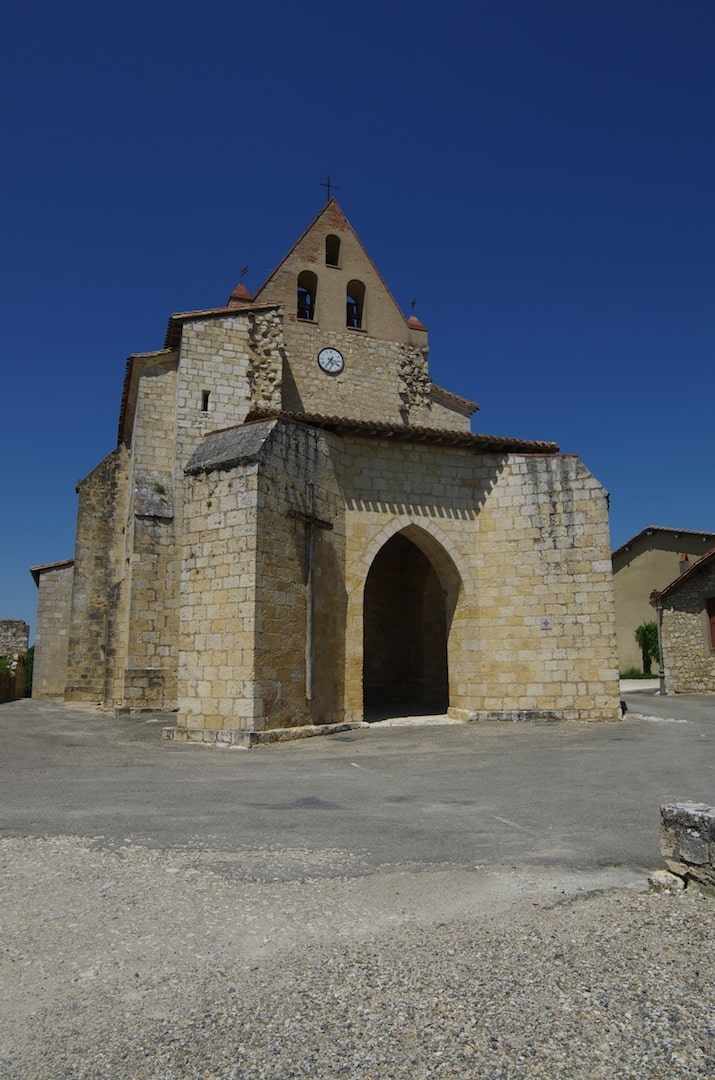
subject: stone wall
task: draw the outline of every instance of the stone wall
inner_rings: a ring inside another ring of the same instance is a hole
[[[268,729],[306,723],[327,724],[342,721],[345,655],[344,500],[337,484],[333,454],[336,438],[298,423],[276,423],[263,453],[259,477],[259,508],[256,578],[257,619],[256,628],[256,670],[263,725]]]
[[[187,729],[244,730],[362,721],[364,704],[364,624],[385,621],[378,602],[365,611],[366,582],[377,556],[394,536],[419,549],[432,571],[406,576],[435,610],[434,627],[422,606],[420,619],[434,631],[441,620],[443,644],[421,636],[437,694],[444,693],[438,650],[447,650],[449,711],[457,718],[616,720],[620,717],[607,511],[604,491],[576,458],[543,455],[499,457],[452,448],[328,434],[298,423],[273,420],[211,436],[189,465],[186,539],[182,575],[179,725]]]
[[[398,341],[380,340],[356,330],[328,328],[313,323],[291,322],[289,316],[284,327],[288,373],[283,382],[284,409],[291,412],[303,412],[342,417],[358,417],[385,423],[401,424],[408,422],[413,425],[449,430],[470,431],[470,417],[431,400],[427,392],[426,348]],[[346,366],[341,374],[333,376],[322,371],[317,362],[318,351],[327,345],[337,348],[343,356]]]
[[[364,584],[375,556],[390,538],[400,531],[419,546],[434,565],[450,598],[448,652],[450,713],[462,719],[504,717],[616,720],[620,716],[612,581],[606,499],[602,487],[576,458],[534,455],[499,457],[440,447],[345,439],[340,480],[346,499],[346,587],[348,602],[346,720],[359,720],[362,708],[362,641]]]
[[[191,465],[185,483],[185,524],[181,548],[181,559],[178,672],[178,725],[186,734],[194,731],[253,730],[261,713],[261,695],[255,681],[255,649],[256,607],[254,587],[256,572],[256,526],[258,511],[258,466],[251,460],[229,469],[214,460]],[[259,428],[251,426],[253,435]]]
[[[715,562],[711,562],[701,573],[692,573],[670,593],[665,597],[662,620],[662,637],[666,685],[666,691],[676,693],[715,693],[715,650],[711,645],[709,627],[705,602],[707,597],[715,597]]]
[[[37,626],[34,655],[32,697],[63,699],[67,680],[67,662],[74,567],[71,561],[60,565],[43,568],[37,576],[38,592]]]
[[[0,620],[0,656],[4,657],[23,653],[27,650],[29,642],[29,627],[23,620]]]
[[[205,433],[242,423],[251,407],[249,369],[253,357],[260,363],[251,336],[252,322],[247,313],[237,312],[232,316],[194,319],[183,324],[176,396],[176,444],[173,448],[178,469],[182,470]],[[173,440],[174,431],[168,433]]]
[[[178,559],[175,528],[175,504],[181,502],[181,478],[175,479],[174,419],[176,414],[177,375],[175,354],[154,363],[143,373],[137,390],[132,440],[131,470],[129,477],[129,513],[124,541],[125,561],[122,595],[117,597],[118,606],[124,606],[118,624],[124,628],[115,639],[113,662],[113,691],[106,703],[121,704],[130,708],[176,708],[176,685],[178,618]]]
[[[282,315],[285,358],[281,392],[284,410],[465,431],[470,429],[469,413],[446,399],[433,402],[427,362],[428,342],[426,329],[417,321],[407,321],[339,207],[333,201],[327,205],[255,296],[255,302],[276,304]],[[351,282],[360,281],[365,289],[361,326],[347,325],[346,298]],[[306,271],[315,276],[311,318],[299,317],[297,285],[300,274]],[[326,374],[317,364],[318,351],[329,346],[341,351],[346,365],[339,375]],[[327,257],[326,242],[328,235],[339,239],[339,256],[334,260]]]
[[[704,804],[683,802],[660,806],[662,821],[660,835],[662,854],[670,871],[688,883],[693,882],[711,895],[715,896],[715,808]]]
[[[24,655],[27,650],[29,641],[29,626],[21,620],[0,620],[0,657],[10,659],[10,671],[6,674],[0,673],[0,700],[14,700],[24,695],[25,673],[25,662]]]
[[[115,616],[118,609],[116,590],[125,574],[124,533],[128,514],[127,499],[129,456],[126,447],[119,447],[99,464],[79,485],[79,495],[70,634],[68,649],[68,673],[65,697],[71,701],[104,702],[106,690],[105,685],[109,672],[108,658],[114,636],[122,631],[115,624]]]

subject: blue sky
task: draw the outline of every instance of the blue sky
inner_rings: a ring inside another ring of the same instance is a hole
[[[247,287],[255,289],[323,205],[325,177],[336,180],[338,200],[405,312],[416,297],[416,312],[429,328],[433,380],[480,403],[475,431],[557,441],[564,452],[577,453],[610,492],[613,547],[650,524],[715,531],[712,468],[715,206],[715,4],[710,0],[473,0],[469,3],[224,3],[26,3],[0,15],[3,121],[1,305],[3,330],[1,443],[4,513],[0,541],[0,618],[35,619],[36,591],[28,567],[73,556],[77,481],[114,447],[126,356],[160,347],[171,312],[222,305],[247,264]]]

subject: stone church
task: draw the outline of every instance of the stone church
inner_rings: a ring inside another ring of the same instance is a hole
[[[172,315],[163,349],[128,358],[116,448],[80,483],[75,559],[32,568],[39,591],[34,693],[117,708],[173,711],[175,738],[240,743],[255,733],[440,711],[462,720],[540,718],[616,720],[620,714],[606,492],[576,456],[559,454],[557,444],[471,433],[474,403],[430,381],[427,329],[415,316],[405,318],[335,199],[331,198],[253,297],[239,284],[223,307]]]

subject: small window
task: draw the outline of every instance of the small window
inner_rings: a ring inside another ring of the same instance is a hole
[[[340,238],[333,234],[326,236],[326,252],[325,259],[326,265],[336,267],[339,265],[340,242]]]
[[[203,412],[207,412],[209,408],[209,403],[210,393],[207,389],[202,392],[202,404],[201,409]]]
[[[348,283],[346,299],[346,326],[350,328],[361,329],[363,322],[365,290],[364,284],[357,280],[353,280]]]
[[[317,277],[312,271],[302,271],[298,278],[297,289],[297,315],[298,319],[313,321],[315,314],[315,306],[317,287]]]
[[[715,649],[715,597],[706,598],[706,609],[709,626],[709,631],[710,647]]]

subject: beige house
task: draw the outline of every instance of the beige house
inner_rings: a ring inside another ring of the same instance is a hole
[[[654,590],[662,589],[715,544],[715,533],[648,526],[612,553],[619,667],[620,672],[635,668],[642,670],[642,655],[635,637],[635,629],[643,623],[656,621],[649,597]]]
[[[163,349],[129,357],[116,448],[80,485],[75,558],[57,573],[39,567],[37,690],[117,708],[175,710],[177,738],[244,742],[250,733],[436,710],[463,720],[498,717],[615,720],[620,715],[606,493],[577,457],[559,455],[557,444],[471,433],[474,403],[430,381],[427,330],[416,317],[405,318],[334,198],[330,200],[254,296],[238,285],[224,307],[171,316]],[[67,650],[49,648],[58,620],[68,627]]]
[[[655,592],[652,598],[653,606],[660,610],[662,643],[666,690],[673,693],[715,693],[715,547],[659,592]]]

